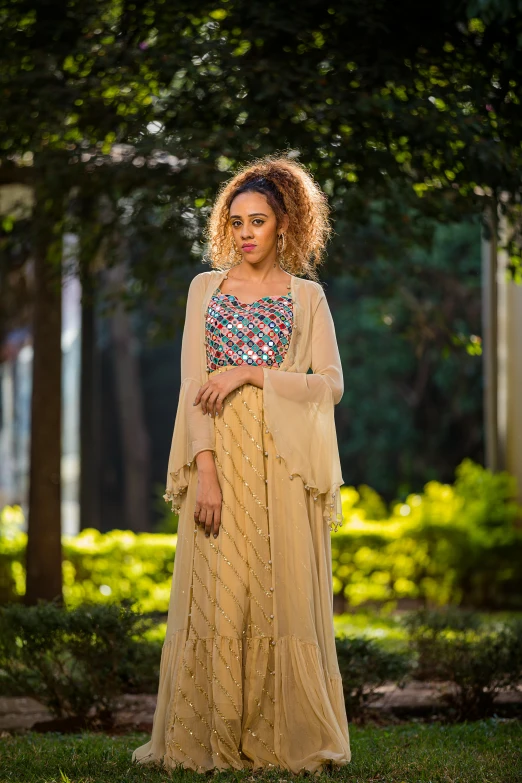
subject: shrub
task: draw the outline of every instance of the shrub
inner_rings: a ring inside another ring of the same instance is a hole
[[[84,601],[106,603],[129,600],[134,609],[144,612],[168,611],[177,535],[135,534],[130,531],[114,530],[104,534],[94,529],[86,529],[76,537],[64,537],[64,560],[63,565],[65,602],[70,607],[81,605]]]
[[[403,687],[407,676],[412,668],[410,662],[406,654],[385,650],[378,642],[358,637],[337,637],[336,642],[336,648],[343,684],[343,689],[348,719],[363,719],[369,704],[379,696],[376,692],[377,688],[390,681],[398,683],[399,687]]]
[[[515,488],[514,479],[505,473],[494,474],[466,459],[458,468],[454,486],[429,481],[422,494],[409,495],[404,502],[393,504],[389,513],[377,494],[365,486],[341,488],[344,523],[331,537],[334,594],[343,596],[352,607],[375,603],[385,610],[394,609],[401,600],[414,600],[424,605],[464,604],[489,609],[522,608],[522,531],[517,525],[522,509],[513,499]],[[71,608],[84,602],[109,603],[129,599],[136,610],[168,612],[177,536],[114,530],[104,534],[90,528],[76,536],[63,538],[63,574],[65,603]],[[0,536],[0,603],[18,600],[25,592],[24,556],[27,534],[12,530],[10,536]]]
[[[13,600],[25,591],[25,575],[21,560],[25,544],[26,536],[20,532],[23,524],[23,512],[20,506],[5,506],[0,511],[0,605]]]
[[[496,628],[487,627],[475,612],[461,611],[454,607],[444,610],[413,613],[403,621],[409,632],[409,647],[417,656],[416,679],[429,680],[444,684],[438,687],[442,702],[449,706],[453,715],[457,720],[482,718],[491,713],[495,696],[500,688],[515,688],[522,679],[522,621],[516,620]]]
[[[463,604],[486,608],[520,608],[522,604],[522,531],[517,524],[522,517],[522,508],[515,502],[516,490],[515,478],[506,473],[494,473],[466,459],[456,470],[456,480],[453,486],[430,481],[422,494],[411,494],[404,502],[393,504],[388,519],[369,519],[361,494],[351,487],[342,487],[344,523],[332,537],[334,592],[343,594],[352,607],[374,601],[392,610],[402,598],[419,600],[426,605]]]
[[[161,645],[141,641],[143,634],[153,621],[131,611],[128,605],[85,605],[72,610],[66,610],[52,603],[42,603],[32,608],[14,604],[0,608],[0,671],[10,693],[31,696],[45,705],[53,715],[59,718],[78,716],[110,724],[118,697],[123,693],[135,692],[145,689],[154,690],[157,684]]]
[[[14,604],[0,609],[0,680],[5,691],[13,695],[30,696],[42,702],[56,718],[83,718],[87,727],[103,724],[110,727],[119,696],[124,693],[156,693],[165,627],[133,611],[128,605],[86,605],[69,611],[52,603],[42,603],[33,608]],[[402,680],[410,669],[407,655],[385,651],[377,642],[358,638],[336,638],[337,651],[349,719],[364,717],[366,708],[377,695],[374,690],[385,682]]]

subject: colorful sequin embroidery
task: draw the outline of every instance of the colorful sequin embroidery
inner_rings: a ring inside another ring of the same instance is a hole
[[[240,365],[244,363],[261,366],[277,366],[281,364],[288,348],[293,326],[293,302],[290,293],[276,297],[263,297],[251,303],[241,303],[234,294],[223,294],[218,287],[212,296],[207,309],[205,327],[205,337],[207,349],[207,371],[209,372],[226,365]]]

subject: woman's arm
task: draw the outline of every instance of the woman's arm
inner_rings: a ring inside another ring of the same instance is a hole
[[[196,493],[196,500],[193,514],[195,524],[203,525],[207,538],[212,534],[217,537],[220,525],[222,496],[214,457],[215,447],[215,436],[214,423],[211,417],[205,413],[201,405],[194,404],[198,391],[207,378],[201,378],[201,345],[203,340],[201,309],[206,280],[203,275],[198,275],[192,281],[189,287],[181,352],[181,378],[184,389],[182,414],[187,421],[189,442],[188,452],[196,462],[198,478]]]
[[[204,450],[215,451],[215,438],[213,421],[203,412],[201,407],[192,404],[200,387],[207,379],[201,377],[201,341],[205,342],[201,324],[202,320],[201,313],[202,301],[206,284],[205,277],[201,274],[193,278],[188,290],[186,310],[181,349],[181,383],[180,402],[183,395],[183,409],[182,413],[186,420],[188,427],[188,451],[193,459]]]
[[[192,469],[192,464],[195,460],[198,473],[198,487],[199,511],[203,507],[217,506],[219,499],[219,486],[213,453],[215,449],[215,435],[213,419],[204,413],[200,405],[193,405],[193,401],[206,378],[201,376],[201,347],[204,340],[204,319],[200,316],[206,285],[206,277],[203,273],[193,277],[188,292],[181,350],[181,383],[168,464],[166,488],[164,499],[171,502],[173,511],[180,511],[181,497],[187,488]],[[201,521],[206,523],[208,515],[212,522],[213,516],[205,512],[201,517]]]

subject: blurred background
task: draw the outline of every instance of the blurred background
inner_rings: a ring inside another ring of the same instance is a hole
[[[150,610],[165,611],[178,521],[162,498],[179,387],[180,344],[188,284],[194,275],[206,269],[202,231],[219,184],[240,165],[267,153],[285,152],[305,164],[329,196],[335,233],[321,275],[335,322],[345,377],[345,394],[335,413],[344,480],[344,524],[333,538],[336,609],[340,612],[363,604],[389,607],[448,603],[518,609],[522,603],[521,542],[522,458],[522,268],[520,252],[522,22],[515,3],[486,0],[439,4],[356,2],[197,2],[2,2],[0,115],[0,600],[28,603],[56,599],[72,605],[87,597],[104,603],[128,595]]]

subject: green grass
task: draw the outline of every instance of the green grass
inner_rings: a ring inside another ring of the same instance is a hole
[[[362,609],[356,612],[334,615],[333,621],[336,635],[362,637],[377,641],[387,650],[400,652],[407,649],[408,634],[402,622],[404,614],[396,611],[390,612],[369,609],[367,610]],[[522,619],[522,613],[510,611],[498,612],[476,612],[486,627],[497,631],[504,623],[518,619]]]
[[[400,616],[396,614],[380,614],[374,611],[360,611],[354,613],[348,613],[334,616],[334,628],[337,636],[351,636],[362,637],[380,642],[385,649],[400,651],[407,647],[407,634],[400,622]]]
[[[519,783],[522,778],[522,722],[493,719],[456,725],[413,723],[376,728],[349,726],[353,761],[341,770],[323,774],[320,779],[366,783]],[[120,736],[109,736],[101,734],[68,735],[27,733],[23,735],[3,737],[0,741],[0,783],[157,783],[169,780],[199,783],[207,778],[188,771],[179,770],[170,774],[160,768],[142,766],[131,762],[131,751],[150,737],[139,733]],[[315,776],[294,776],[285,772],[275,770],[256,774],[228,772],[211,775],[215,782],[258,780],[262,783],[285,783],[292,779],[316,780]]]

